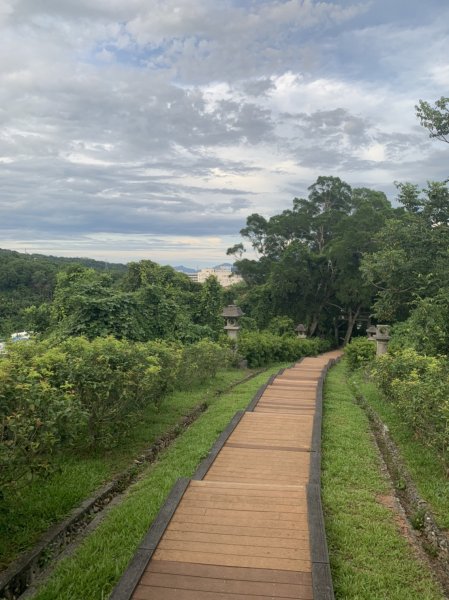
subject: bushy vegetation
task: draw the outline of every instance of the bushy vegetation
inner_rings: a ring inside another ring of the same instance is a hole
[[[109,448],[117,444],[134,422],[147,403],[159,404],[168,391],[188,388],[213,376],[220,366],[225,366],[230,357],[230,352],[214,342],[205,340],[187,346],[166,342],[135,343],[110,337],[89,340],[73,337],[55,346],[46,341],[11,345],[7,355],[0,360],[0,486],[16,483],[25,477],[44,472],[51,466],[51,454],[62,447],[91,448]]]
[[[363,338],[354,338],[345,348],[346,365],[350,371],[354,371],[362,367],[366,367],[374,360],[376,352],[376,345],[374,341]]]
[[[318,338],[306,339],[302,339],[290,336],[279,336],[269,332],[246,332],[241,335],[238,347],[240,353],[248,362],[248,366],[253,367],[261,366],[275,362],[295,361],[305,356],[309,356],[324,352],[330,349],[331,345],[329,341]]]
[[[394,403],[399,410],[403,418],[423,444],[433,446],[442,454],[446,461],[449,459],[449,365],[446,357],[425,356],[410,347],[403,350],[386,354],[377,359],[372,371],[374,379],[387,400]]]

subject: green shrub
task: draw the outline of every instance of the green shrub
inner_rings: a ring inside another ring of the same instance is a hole
[[[347,366],[350,371],[354,371],[362,367],[366,367],[368,365],[374,360],[376,352],[376,343],[366,338],[355,338],[345,347],[345,354]]]
[[[70,338],[59,346],[66,355],[65,364],[61,366],[57,376],[66,381],[80,401],[88,415],[88,426],[87,431],[88,445],[99,447],[110,447],[117,444],[120,438],[132,422],[132,416],[139,412],[145,403],[152,402],[157,404],[164,392],[160,374],[161,369],[158,357],[149,355],[145,344],[117,340],[110,336],[89,341],[84,338]]]
[[[374,378],[386,399],[395,403],[404,419],[410,426],[423,443],[437,448],[447,461],[449,457],[449,367],[446,357],[436,357],[419,355],[417,351],[411,348],[405,348],[404,350],[386,354],[376,359],[373,374]]]
[[[49,341],[41,342],[34,341],[11,345],[6,355],[0,361],[0,485],[8,485],[15,480],[43,471],[49,467],[51,454],[60,448],[74,446],[78,448],[110,448],[117,445],[137,419],[143,408],[150,403],[157,405],[168,392],[193,386],[214,376],[219,368],[227,366],[232,356],[232,351],[208,340],[203,340],[189,346],[161,341],[139,343],[107,337],[97,338],[90,341],[81,337],[72,337],[53,347]]]
[[[303,339],[287,336],[278,336],[272,333],[266,332],[243,332],[240,337],[238,343],[238,348],[239,352],[248,362],[249,367],[253,368],[263,366],[275,362],[295,361],[305,356],[317,355],[330,349],[331,345],[329,341],[318,338]]]
[[[197,384],[215,376],[217,372],[220,368],[226,368],[230,363],[232,356],[232,352],[218,344],[209,340],[202,340],[194,344],[184,347],[182,357],[182,369],[179,375],[179,387]]]
[[[49,467],[48,457],[56,448],[73,444],[79,437],[87,422],[87,415],[79,399],[67,383],[54,383],[56,373],[65,360],[64,354],[58,349],[49,349],[44,345],[30,342],[11,345],[7,356],[0,361],[0,488],[13,482],[18,485],[25,477],[44,473]]]

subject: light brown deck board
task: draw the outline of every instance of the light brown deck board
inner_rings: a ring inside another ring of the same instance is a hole
[[[330,353],[321,357],[303,359],[299,364],[283,372],[265,389],[253,411],[245,413],[201,481],[191,481],[140,580],[132,596],[133,600],[252,600],[283,599],[314,600],[307,492],[309,482],[316,396],[323,369],[335,354]]]

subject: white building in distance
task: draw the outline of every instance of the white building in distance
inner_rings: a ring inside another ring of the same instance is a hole
[[[243,282],[243,278],[239,275],[233,272],[231,268],[221,267],[217,268],[208,268],[202,269],[194,273],[185,273],[191,280],[199,283],[203,283],[211,276],[215,276],[222,287],[227,287],[239,283]]]

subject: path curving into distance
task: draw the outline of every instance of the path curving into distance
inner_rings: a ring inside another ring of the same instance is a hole
[[[111,600],[258,600],[277,599],[328,600],[334,599],[320,498],[321,429],[323,380],[328,367],[342,355],[339,350],[316,357],[304,358],[291,368],[282,371],[258,392],[246,411],[237,414],[192,478],[178,481],[122,578],[111,595]]]

